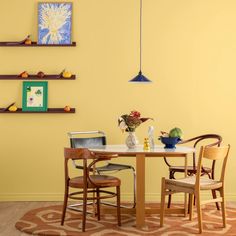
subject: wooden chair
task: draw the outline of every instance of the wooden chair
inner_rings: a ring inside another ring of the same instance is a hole
[[[96,131],[78,131],[68,132],[68,135],[70,139],[70,144],[72,148],[87,148],[93,146],[93,147],[105,145],[107,144],[107,140],[106,135],[103,131],[94,130]],[[135,208],[136,204],[136,172],[135,168],[131,165],[129,165],[118,163],[106,162],[105,165],[95,167],[95,171],[99,174],[100,174],[123,171],[128,170],[132,174],[133,180],[133,201],[131,205],[129,206],[125,205],[121,205],[121,208]],[[115,204],[108,202],[102,201],[101,204],[109,205],[112,206],[116,206]],[[83,167],[74,163],[74,166],[78,169],[83,169]],[[82,204],[76,204],[72,206],[70,207],[77,207]],[[91,202],[87,204],[92,204]],[[79,209],[77,208],[77,210],[81,210]]]
[[[181,179],[168,179],[162,178],[161,202],[160,225],[162,227],[164,222],[165,202],[165,196],[167,195],[181,192],[188,193],[190,197],[190,210],[189,219],[192,220],[193,206],[193,196],[197,197],[196,198],[196,202],[198,218],[199,233],[202,233],[202,218],[201,205],[213,202],[221,202],[221,206],[223,223],[223,227],[226,227],[225,204],[224,189],[224,185],[225,171],[230,145],[223,147],[216,147],[202,146],[200,151],[197,168],[197,173],[195,175]],[[208,159],[213,161],[222,160],[223,162],[221,170],[221,175],[219,180],[213,180],[201,175],[202,171],[202,165],[203,159]],[[219,191],[220,197],[213,199],[201,201],[200,196],[200,192],[204,190],[212,190]]]
[[[112,176],[100,175],[94,175],[93,168],[96,163],[100,161],[109,160],[114,157],[117,157],[114,155],[104,156],[100,156],[96,155],[85,148],[65,148],[64,153],[65,161],[64,159],[65,175],[65,186],[64,201],[61,222],[63,226],[65,217],[68,199],[83,200],[82,223],[82,231],[85,231],[86,220],[87,204],[87,200],[95,200],[97,207],[97,217],[100,221],[100,200],[115,197],[117,198],[117,215],[118,225],[121,226],[120,205],[120,179]],[[83,175],[78,177],[70,178],[68,164],[69,160],[81,160],[83,163]],[[116,192],[112,192],[104,189],[112,187],[116,187]],[[82,189],[82,191],[77,191],[71,192],[69,188],[78,189]],[[87,195],[92,192],[91,196]],[[91,162],[89,165],[89,161]]]
[[[186,140],[184,140],[178,144],[192,144],[193,147],[197,149],[202,145],[207,143],[207,146],[220,146],[221,142],[222,142],[222,138],[220,135],[214,134],[204,134],[206,135],[202,135]],[[169,179],[175,179],[175,174],[178,173],[184,173],[185,171],[185,167],[183,166],[174,166],[169,163],[166,157],[164,157],[164,162],[168,165],[169,169]],[[214,179],[214,177],[215,161],[213,161],[211,167],[203,167],[202,165],[202,175],[208,175],[209,179]],[[195,175],[197,170],[196,163],[196,153],[193,153],[192,160],[192,165],[188,166],[187,167],[187,175],[190,176]],[[170,208],[171,202],[171,195],[169,195],[168,200],[168,208]],[[212,195],[214,199],[215,197],[215,191],[212,191]],[[219,206],[216,202],[216,206],[219,211]]]

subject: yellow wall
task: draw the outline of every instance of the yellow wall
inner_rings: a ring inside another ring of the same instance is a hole
[[[78,42],[76,48],[8,48],[0,47],[0,74],[16,74],[26,70],[31,74],[41,70],[47,73],[56,73],[66,67],[77,74],[78,79],[74,81],[49,81],[49,107],[62,107],[67,104],[77,109],[76,114],[0,114],[0,200],[55,200],[62,199],[63,186],[63,147],[68,145],[66,133],[73,130],[89,130],[100,129],[106,132],[110,144],[123,143],[126,135],[121,133],[117,126],[117,117],[135,108],[145,116],[153,117],[156,121],[143,124],[136,131],[141,143],[146,135],[148,126],[154,124],[156,140],[160,130],[168,130],[175,126],[181,127],[186,138],[205,133],[218,133],[222,135],[226,144],[230,142],[232,146],[227,175],[226,193],[229,200],[236,200],[236,185],[231,183],[235,176],[236,156],[234,131],[236,131],[235,93],[236,81],[236,0],[143,0],[143,73],[154,82],[149,85],[131,84],[127,82],[138,73],[139,57],[138,45],[139,21],[139,0],[73,0],[73,40]],[[0,41],[19,40],[30,34],[36,41],[37,29],[37,0],[0,0]],[[160,177],[168,174],[162,160],[149,160],[147,164],[147,200],[159,199]],[[0,81],[0,108],[14,101],[21,107],[21,81]],[[131,180],[125,182],[122,190],[124,199],[130,199]],[[125,158],[125,163],[135,163],[131,158]],[[123,173],[122,177],[129,176]]]

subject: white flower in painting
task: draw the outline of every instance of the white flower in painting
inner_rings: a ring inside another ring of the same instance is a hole
[[[49,43],[50,44],[59,44],[59,42],[63,39],[62,35],[63,31],[63,26],[69,21],[71,17],[71,13],[70,9],[71,5],[69,4],[57,4],[45,3],[41,5],[41,11],[39,17],[39,24],[40,30],[48,29],[46,30],[48,30],[47,34],[43,36],[42,41],[43,44]]]

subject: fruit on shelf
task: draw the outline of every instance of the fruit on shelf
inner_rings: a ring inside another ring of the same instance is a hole
[[[68,105],[64,107],[64,111],[67,112],[69,112],[71,110],[70,105],[69,107]]]
[[[26,38],[20,41],[11,42],[7,42],[4,44],[9,45],[19,45],[26,44],[30,44],[33,42],[30,40],[30,36],[29,34]]]
[[[23,72],[19,74],[19,77],[25,78],[29,77],[29,73],[28,75],[27,71],[23,71]]]
[[[10,109],[9,108],[15,104],[15,102],[14,102],[12,103],[2,110],[6,111]]]
[[[13,112],[17,111],[18,107],[17,109],[16,105],[13,105],[9,107],[8,110],[12,112]]]
[[[24,44],[29,45],[33,44],[32,43],[31,39],[29,38],[27,38],[24,43]]]
[[[42,78],[45,76],[44,72],[40,71],[37,73],[37,77]]]
[[[65,78],[71,78],[72,75],[71,72],[64,70],[62,74],[62,77]]]

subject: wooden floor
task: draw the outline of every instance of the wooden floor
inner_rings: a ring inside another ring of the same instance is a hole
[[[29,234],[22,233],[15,228],[15,224],[24,214],[25,213],[31,209],[47,206],[51,205],[62,204],[62,202],[0,202],[0,236],[29,236]]]
[[[23,213],[25,213],[31,209],[47,206],[54,205],[58,204],[59,205],[63,204],[61,203],[63,202],[0,202],[0,236],[29,236],[28,234],[22,233],[16,229],[15,228],[15,224],[19,218],[25,214]],[[235,201],[234,203],[229,203],[226,205],[231,206],[236,206],[236,205]]]

